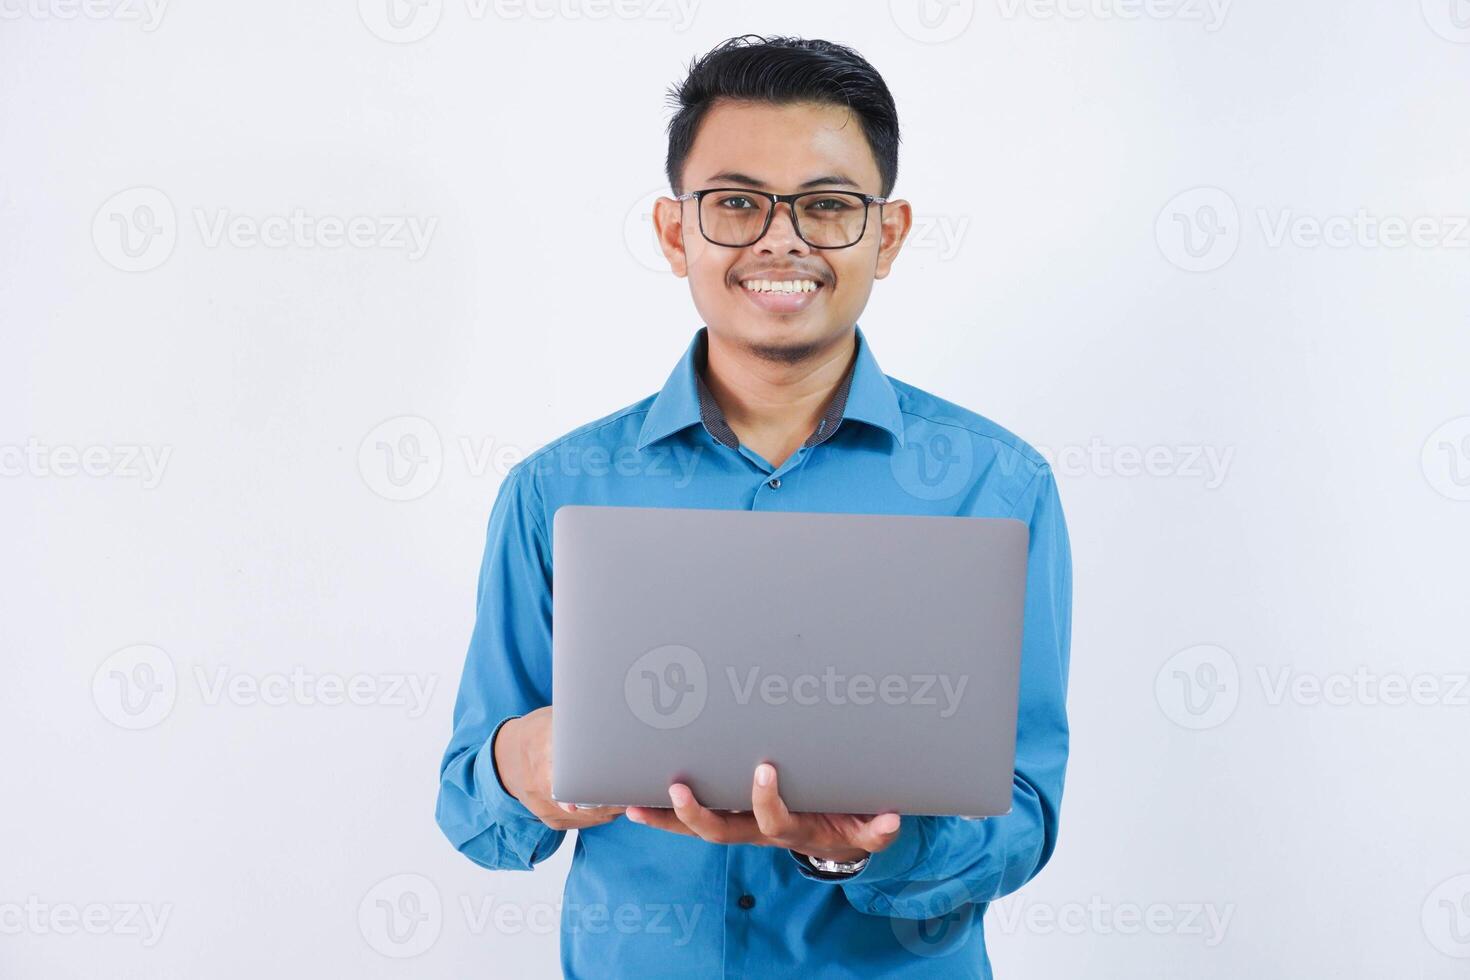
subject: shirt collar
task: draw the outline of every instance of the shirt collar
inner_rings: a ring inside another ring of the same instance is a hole
[[[707,327],[700,327],[647,413],[637,441],[638,450],[669,435],[701,422],[716,440],[736,449],[738,441],[703,381],[702,374],[707,348]],[[866,423],[889,431],[901,448],[904,443],[902,418],[896,393],[874,358],[869,345],[860,327],[855,326],[857,354],[854,363],[835,393],[822,420],[807,441],[808,446],[823,442],[835,431],[840,420],[845,419]]]

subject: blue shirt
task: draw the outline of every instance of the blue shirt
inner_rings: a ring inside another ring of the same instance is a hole
[[[551,703],[552,515],[565,504],[1009,517],[1027,522],[1030,534],[1012,812],[988,819],[904,815],[896,841],[846,880],[824,880],[782,847],[713,844],[618,819],[578,832],[560,920],[562,969],[569,977],[990,977],[981,921],[988,903],[1021,887],[1045,865],[1054,850],[1069,742],[1065,700],[1069,661],[1071,574],[1069,542],[1053,473],[1043,458],[1020,438],[973,412],[883,374],[859,326],[855,358],[816,432],[778,468],[737,441],[701,382],[708,337],[701,327],[661,391],[564,435],[510,469],[492,507],[478,587],[477,610],[442,771],[435,819],[455,848],[486,869],[528,870],[559,848],[567,832],[550,829],[504,789],[495,770],[491,739],[503,721]]]

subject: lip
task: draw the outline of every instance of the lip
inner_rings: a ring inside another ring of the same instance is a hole
[[[809,292],[782,293],[778,292],[755,292],[745,287],[743,283],[736,282],[734,288],[745,295],[746,299],[758,308],[768,313],[787,314],[798,313],[805,310],[831,287],[819,280],[813,280],[818,282],[818,288]],[[801,275],[792,278],[809,278]],[[760,277],[776,279],[776,276]]]

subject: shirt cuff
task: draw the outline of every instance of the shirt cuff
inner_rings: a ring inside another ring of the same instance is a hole
[[[504,723],[521,716],[512,715],[500,721],[484,743],[475,760],[475,774],[480,796],[487,812],[496,823],[511,819],[540,820],[524,804],[507,790],[500,778],[494,756],[494,741]]]
[[[920,854],[922,832],[918,816],[901,816],[900,829],[897,838],[884,850],[871,854],[867,863],[859,872],[839,877],[822,875],[795,851],[788,850],[803,876],[811,880],[837,884],[859,883],[868,884],[903,876],[916,866]]]

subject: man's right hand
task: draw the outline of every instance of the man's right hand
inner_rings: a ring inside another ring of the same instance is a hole
[[[511,720],[501,726],[494,740],[494,763],[504,787],[547,826],[558,830],[579,829],[611,822],[624,812],[625,807],[593,807],[581,808],[569,803],[559,803],[551,798],[552,754],[552,706],[546,706]]]

